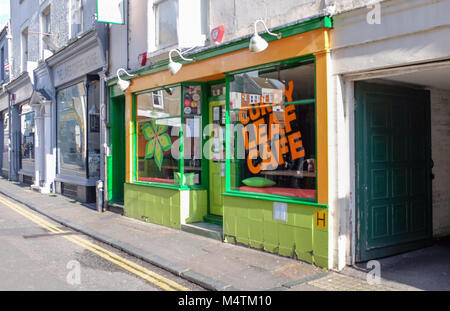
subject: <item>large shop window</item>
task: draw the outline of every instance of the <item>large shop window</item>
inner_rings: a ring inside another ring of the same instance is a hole
[[[201,116],[201,103],[202,90],[200,86],[185,87],[177,86],[147,92],[136,96],[137,166],[137,181],[170,184],[180,186],[192,186],[201,184],[201,127],[202,123]],[[184,151],[183,155],[184,161],[180,161],[181,157],[180,148],[183,144]]]
[[[262,194],[316,200],[316,134],[315,89],[315,64],[310,62],[301,64],[287,64],[236,74],[230,77],[230,121],[234,127],[231,132],[231,184],[232,190]]]
[[[21,170],[27,171],[34,174],[35,166],[35,114],[32,109],[30,105],[26,104],[21,106]]]
[[[71,176],[73,175],[81,177],[86,177],[86,137],[85,133],[86,117],[86,94],[84,83],[80,83],[71,87],[65,89],[58,92],[57,97],[57,126],[58,162],[59,174]]]
[[[86,178],[100,178],[100,131],[99,108],[99,81],[94,80],[88,84],[87,89],[88,93],[86,96],[86,90],[85,83],[82,82],[62,90],[57,93],[57,128],[58,162],[59,174],[67,176],[76,176]]]

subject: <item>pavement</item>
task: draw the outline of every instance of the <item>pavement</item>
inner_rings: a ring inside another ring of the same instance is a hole
[[[108,245],[138,259],[171,273],[176,276],[209,290],[220,291],[235,291],[239,290],[256,291],[336,291],[366,291],[417,290],[417,287],[390,280],[381,279],[381,283],[372,285],[367,282],[366,273],[340,273],[324,270],[307,263],[240,246],[233,245],[185,232],[135,220],[112,212],[98,213],[93,205],[87,205],[60,195],[44,195],[30,189],[30,187],[10,182],[0,177],[0,193],[18,202],[56,222]]]

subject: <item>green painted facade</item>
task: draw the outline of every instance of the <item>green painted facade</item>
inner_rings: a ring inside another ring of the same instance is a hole
[[[313,201],[302,200],[294,198],[234,191],[230,189],[236,179],[233,172],[234,163],[226,162],[226,170],[227,178],[221,176],[220,164],[214,165],[203,159],[202,167],[205,168],[202,184],[197,188],[164,184],[136,182],[136,175],[132,176],[133,183],[124,183],[124,212],[127,217],[180,230],[183,224],[202,222],[206,219],[223,215],[223,230],[225,237],[225,242],[243,245],[286,257],[295,258],[328,269],[328,251],[329,238],[328,227],[319,228],[316,223],[316,212],[324,212],[328,218],[328,207]],[[324,27],[331,28],[331,20],[326,17],[312,20],[302,24],[290,26],[279,31],[286,37]],[[195,54],[197,61],[226,54],[248,47],[249,37],[237,42]],[[274,201],[287,203],[287,223],[274,220]],[[167,69],[167,61],[162,61],[148,69],[144,69],[136,73],[138,77],[154,73]],[[117,98],[122,99],[123,94],[116,85],[117,78],[108,82],[110,89],[110,99]],[[115,199],[118,191],[114,183],[108,181],[109,199]],[[109,172],[113,175],[118,152],[108,159]],[[212,119],[208,104],[203,107],[203,122]],[[110,128],[120,125],[121,119],[111,118]],[[133,97],[132,113],[134,117],[136,109],[135,93]],[[201,102],[206,103],[211,94],[204,94]],[[227,91],[225,101],[229,112],[229,95]],[[136,142],[133,141],[134,146],[132,154],[136,154]],[[182,164],[180,169],[181,177],[185,171]],[[136,174],[136,162],[134,162],[132,171]],[[229,90],[229,75],[227,75],[226,85]],[[228,112],[225,123],[230,124]],[[269,42],[275,39],[264,35]],[[225,140],[229,141],[229,132]],[[226,151],[229,157],[229,145]],[[210,182],[220,180],[220,183]],[[213,218],[219,224],[220,220]],[[312,58],[311,54],[305,58]]]
[[[287,219],[286,223],[273,220],[273,202],[265,201],[254,199],[246,199],[230,197],[224,197],[224,233],[226,237],[226,242],[240,244],[272,253],[287,257],[291,257],[314,264],[323,268],[328,268],[328,230],[315,227],[315,215],[316,211],[329,211],[325,208],[320,208],[313,206],[294,204],[288,204]]]
[[[168,189],[152,187],[146,185],[130,184],[125,184],[125,216],[151,223],[169,227],[177,229],[181,229],[181,224],[198,222],[202,221],[203,217],[207,212],[207,190],[183,190],[183,191]]]

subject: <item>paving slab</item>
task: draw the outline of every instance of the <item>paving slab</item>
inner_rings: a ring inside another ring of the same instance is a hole
[[[258,291],[279,289],[300,290],[328,290],[322,286],[315,286],[305,281],[312,281],[324,276],[324,270],[313,265],[289,258],[285,258],[261,251],[225,243],[186,232],[128,218],[112,212],[98,213],[94,205],[82,204],[72,199],[58,195],[44,195],[32,190],[28,187],[0,178],[0,193],[11,198],[56,221],[119,249],[138,258],[148,262],[189,280],[211,290],[243,290]]]

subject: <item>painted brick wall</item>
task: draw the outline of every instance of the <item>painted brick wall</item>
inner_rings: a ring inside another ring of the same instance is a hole
[[[224,42],[230,41],[254,33],[254,22],[258,19],[263,18],[269,28],[275,27],[320,14],[332,2],[336,2],[336,11],[340,12],[367,6],[381,0],[285,0],[281,1],[265,0],[208,0],[208,33],[217,26],[224,25],[226,29]],[[132,71],[141,68],[138,62],[138,55],[148,50],[148,29],[154,25],[147,25],[148,0],[131,1],[129,11],[129,66]],[[116,69],[127,66],[127,52],[126,45],[127,27],[122,25],[111,25],[111,75],[115,75]],[[164,49],[152,55],[152,63],[167,59],[168,50]],[[258,31],[263,31],[263,26],[258,24]],[[207,45],[215,45],[211,41]]]
[[[53,40],[61,49],[71,43],[74,39],[70,39],[69,32],[69,17],[70,1],[66,0],[27,0],[20,4],[18,0],[16,1],[11,1],[11,23],[13,40],[12,41],[12,68],[15,79],[21,74],[21,44],[22,32],[27,26],[29,31],[34,33],[28,35],[28,61],[37,64],[40,60],[40,45],[41,36],[38,34],[41,30],[41,13],[50,5],[50,32],[59,35]],[[95,28],[101,32],[103,28],[103,24],[95,23],[96,5],[96,1],[87,0],[83,0],[83,33]]]
[[[230,197],[224,197],[224,226],[223,228],[226,242],[234,244],[235,243],[287,257],[295,257],[303,261],[314,264],[325,269],[329,268],[328,265],[328,230],[315,227],[315,211],[328,211],[325,209],[320,209],[310,206],[305,206],[298,204],[288,204],[287,217],[287,223],[275,221],[273,217],[273,202],[250,199],[246,199]]]
[[[434,162],[434,166],[433,173],[435,177],[432,184],[433,190],[433,233],[435,237],[440,237],[450,235],[450,191],[449,187],[450,183],[450,91],[435,90],[431,90],[431,111],[432,133],[432,158]]]

